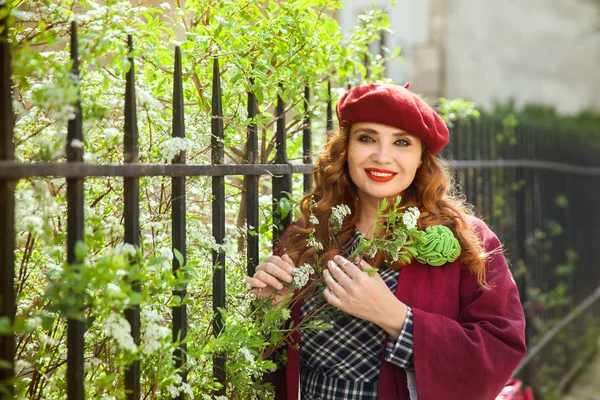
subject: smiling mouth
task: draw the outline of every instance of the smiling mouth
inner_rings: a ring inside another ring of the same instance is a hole
[[[375,181],[378,182],[387,182],[393,179],[397,174],[396,172],[386,170],[376,169],[365,169],[365,171],[367,175],[370,179]]]

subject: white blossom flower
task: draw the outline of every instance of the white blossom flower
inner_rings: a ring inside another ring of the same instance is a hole
[[[121,131],[118,129],[113,127],[109,127],[109,128],[104,129],[103,133],[107,138],[111,138],[111,139],[120,135]]]
[[[160,314],[156,310],[149,308],[145,308],[141,310],[141,318],[143,322],[143,340],[141,346],[142,353],[148,355],[160,350],[168,337],[170,337],[171,331],[168,327],[163,325],[164,320]]]
[[[310,224],[314,225],[318,225],[320,223],[319,222],[318,218],[314,215],[313,211],[317,206],[317,204],[313,195],[309,200],[309,210],[310,214],[309,219]]]
[[[308,283],[310,275],[314,273],[314,269],[311,265],[306,263],[301,268],[296,268],[292,275],[292,283],[296,288],[300,288],[304,286]]]
[[[168,385],[167,388],[167,390],[172,398],[178,397],[180,393],[180,391],[178,387],[174,385]]]
[[[417,225],[417,221],[420,215],[420,212],[418,208],[414,207],[411,207],[403,214],[402,219],[404,224],[408,229],[412,229],[416,227]]]
[[[135,256],[137,252],[136,248],[132,244],[126,243],[120,243],[115,246],[115,247],[113,251],[115,255],[127,254],[131,256]]]
[[[159,146],[159,150],[161,154],[163,159],[167,161],[171,161],[178,154],[183,151],[190,152],[193,148],[193,143],[190,139],[177,137],[169,139],[164,142]]]
[[[34,317],[27,319],[26,323],[27,329],[33,330],[41,326],[42,320],[42,318],[38,316],[34,316]]]
[[[77,139],[73,139],[70,144],[71,146],[71,147],[75,148],[82,149],[84,144],[81,140]]]
[[[341,229],[344,220],[346,216],[352,214],[350,209],[346,204],[342,204],[332,207],[331,211],[332,210],[330,218],[331,228],[333,232],[338,231]]]
[[[254,357],[248,349],[244,347],[243,347],[239,349],[239,352],[242,353],[242,354],[251,365],[253,365],[255,361]]]
[[[23,222],[29,232],[34,233],[32,234],[40,235],[43,233],[43,229],[44,221],[41,217],[34,215],[28,215],[23,218]]]
[[[193,398],[193,392],[191,388],[191,385],[188,383],[183,382],[180,387],[180,391],[187,395],[191,398]]]
[[[323,250],[323,245],[315,239],[313,235],[309,235],[309,237],[307,241],[307,247],[312,247],[317,251]]]
[[[144,105],[162,110],[163,108],[162,104],[149,92],[136,86],[136,94],[139,105]]]
[[[135,344],[131,335],[131,327],[129,323],[125,318],[118,314],[112,313],[105,322],[104,331],[106,335],[115,339],[119,345],[121,347],[132,352],[137,352],[137,347]]]
[[[97,367],[102,363],[101,360],[95,357],[93,357],[84,362],[84,368],[87,370],[93,369]]]
[[[40,342],[51,346],[56,344],[56,340],[50,336],[46,334],[41,334],[39,338]]]

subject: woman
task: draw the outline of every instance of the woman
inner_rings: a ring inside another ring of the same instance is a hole
[[[315,187],[300,203],[302,219],[287,230],[274,254],[260,264],[254,276],[246,279],[256,294],[262,297],[274,295],[276,302],[290,293],[282,283],[291,282],[295,267],[313,261],[315,250],[328,265],[321,274],[327,289],[310,293],[296,290],[292,318],[296,323],[326,302],[347,314],[335,320],[333,329],[307,333],[295,333],[288,347],[287,364],[274,381],[278,398],[297,399],[300,392],[303,399],[489,400],[496,397],[525,353],[523,313],[516,286],[502,253],[500,242],[486,224],[471,215],[466,205],[452,193],[450,179],[442,161],[434,157],[449,141],[449,130],[434,110],[406,87],[387,84],[368,84],[353,88],[342,96],[336,107],[340,128],[331,138],[315,165]],[[448,227],[460,246],[460,258],[447,260],[440,266],[427,265],[420,256],[405,265],[387,262],[381,251],[367,261],[346,258],[362,236],[369,238],[382,233],[373,229],[379,205],[384,198],[392,200],[401,195],[401,207],[416,207],[420,212],[417,223],[420,230],[440,225]],[[333,241],[327,224],[309,222],[328,221],[332,206],[347,204],[351,211]],[[326,247],[322,251],[306,245],[310,235]],[[369,274],[365,268],[378,267],[378,274]]]

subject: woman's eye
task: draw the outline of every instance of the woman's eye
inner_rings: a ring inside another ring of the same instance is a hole
[[[398,140],[394,143],[395,145],[405,147],[410,145],[410,141],[406,139],[402,139]]]
[[[374,142],[373,138],[369,137],[371,136],[361,136],[357,139],[360,141],[363,142]]]

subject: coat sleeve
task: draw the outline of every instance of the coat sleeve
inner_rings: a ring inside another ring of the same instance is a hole
[[[460,311],[456,320],[438,314],[426,312],[413,307],[414,319],[414,362],[419,400],[443,399],[448,400],[493,400],[501,390],[526,352],[524,336],[525,320],[516,285],[505,259],[500,250],[502,245],[492,231],[481,221],[477,221],[475,228],[479,233],[486,252],[495,252],[488,258],[486,268],[486,279],[491,288],[487,290],[480,287],[475,276],[467,271],[460,271]]]

